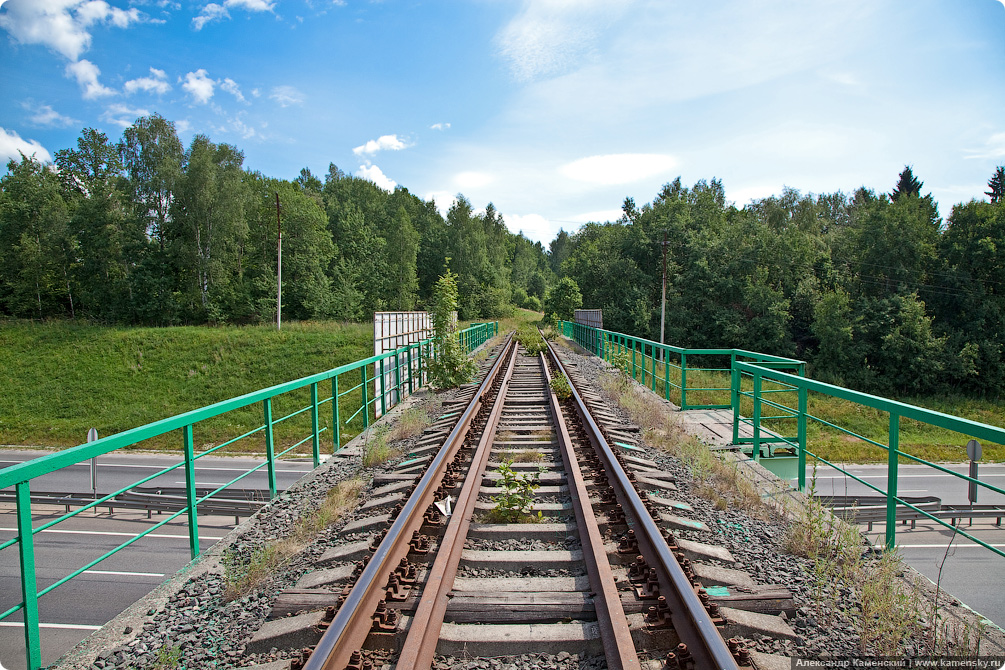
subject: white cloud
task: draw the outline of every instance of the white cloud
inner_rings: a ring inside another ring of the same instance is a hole
[[[259,89],[255,88],[251,90],[251,92],[252,96],[256,98],[260,97],[261,93]]]
[[[106,96],[115,95],[115,91],[102,85],[98,80],[100,73],[100,69],[88,60],[84,59],[73,63],[70,63],[66,66],[65,71],[66,77],[74,77],[83,90],[83,97],[86,99],[93,99]]]
[[[430,126],[430,129],[437,130],[445,130],[451,128],[451,123],[447,122],[443,123],[436,123]]]
[[[612,221],[617,221],[621,217],[623,213],[621,209],[610,209],[608,210],[599,210],[572,215],[569,220],[579,223],[584,223],[593,222],[602,223]]]
[[[679,162],[671,156],[663,154],[609,154],[586,157],[563,165],[559,170],[564,176],[577,181],[606,185],[626,184],[672,171]]]
[[[238,84],[233,80],[226,77],[220,85],[221,89],[231,94],[240,102],[246,102],[246,100],[242,94]]]
[[[442,216],[446,216],[449,210],[456,201],[456,195],[445,191],[434,191],[428,193],[423,197],[426,202],[434,201],[437,209]]]
[[[409,146],[395,135],[384,135],[375,140],[369,140],[364,144],[353,149],[354,154],[359,155],[372,155],[382,150],[402,150]]]
[[[10,160],[19,161],[22,153],[27,156],[33,155],[41,162],[51,162],[51,154],[36,140],[23,140],[16,131],[9,131],[0,126],[0,160],[4,165]]]
[[[299,90],[292,86],[286,85],[282,85],[273,88],[269,97],[277,102],[283,107],[287,107],[294,104],[299,105],[303,103],[303,95]]]
[[[997,159],[1005,157],[1005,132],[999,132],[991,135],[988,139],[983,149],[975,150],[967,150],[967,158],[990,159]],[[1001,1],[1005,4],[1005,0]]]
[[[184,119],[182,120],[175,121],[175,126],[178,134],[182,134],[188,132],[192,127],[191,123],[187,120]]]
[[[67,127],[79,123],[79,121],[70,117],[64,115],[57,112],[49,105],[37,104],[32,100],[27,100],[22,103],[22,107],[27,110],[31,114],[29,122],[37,126],[62,127]]]
[[[138,91],[142,91],[163,94],[171,90],[171,85],[166,81],[167,76],[165,71],[150,67],[151,76],[134,79],[125,82],[124,89],[127,94],[132,94]]]
[[[208,77],[208,72],[201,68],[194,72],[190,72],[186,74],[182,86],[183,89],[190,94],[195,102],[201,104],[207,104],[214,94],[215,80]]]
[[[0,15],[0,24],[16,42],[23,44],[41,44],[75,62],[90,46],[92,37],[87,28],[98,23],[124,28],[143,19],[136,7],[125,10],[111,6],[103,0],[9,0],[4,3],[6,11]]]
[[[361,166],[357,172],[357,176],[369,180],[382,189],[389,192],[393,191],[398,183],[385,176],[378,166],[373,165],[371,166]]]
[[[123,128],[127,128],[132,125],[138,118],[150,115],[148,110],[140,108],[131,108],[125,105],[116,103],[108,106],[101,116],[102,119],[108,122],[113,123]]]
[[[254,12],[272,11],[276,3],[263,0],[224,0],[223,4],[209,3],[202,8],[201,13],[192,20],[194,30],[200,30],[208,23],[230,17],[229,9],[241,9]]]
[[[512,233],[522,232],[524,236],[531,240],[549,240],[554,239],[561,225],[553,223],[546,218],[538,214],[519,215],[509,214],[505,217],[507,227]]]
[[[501,56],[509,61],[512,73],[517,80],[525,81],[560,74],[580,65],[593,50],[603,28],[612,25],[632,0],[525,0],[523,10],[496,37]]]
[[[494,181],[494,176],[485,173],[470,171],[467,171],[456,174],[454,178],[455,183],[462,189],[476,189],[485,186]]]

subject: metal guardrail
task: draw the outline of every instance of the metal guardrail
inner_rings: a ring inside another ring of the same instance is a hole
[[[904,523],[910,520],[912,530],[916,527],[917,520],[932,517],[951,520],[950,525],[957,526],[957,520],[980,518],[996,518],[996,526],[1001,526],[1005,513],[1005,506],[1001,505],[969,504],[965,505],[943,504],[938,496],[910,497],[906,496],[902,499],[912,506],[897,505],[896,519]],[[873,523],[886,520],[886,498],[881,496],[837,496],[819,495],[815,497],[829,507],[834,514],[846,520],[868,525],[868,531],[872,531]]]
[[[148,487],[137,487],[136,490],[124,492],[91,509],[106,508],[111,515],[116,508],[147,511],[147,518],[151,518],[154,511],[158,513],[180,511],[188,505],[184,489],[178,488],[170,490],[152,489]],[[226,494],[241,496],[236,498],[210,498],[200,505],[199,511],[205,515],[250,516],[268,502],[269,491],[256,489],[228,489]],[[31,494],[32,505],[62,506],[68,514],[71,507],[81,507],[92,504],[96,499],[90,492],[70,492],[36,491]],[[16,503],[16,493],[9,491],[0,491],[0,503]],[[197,495],[202,496],[208,495],[210,489],[197,489]]]
[[[730,397],[731,388],[728,384],[732,367],[737,361],[746,360],[774,368],[791,369],[801,376],[805,374],[805,361],[733,348],[683,348],[572,322],[560,321],[560,329],[563,335],[572,339],[585,349],[611,363],[617,354],[630,354],[626,370],[634,379],[669,401],[676,401],[682,410],[699,409],[726,409],[731,407],[731,403],[689,402],[688,394],[712,398],[716,396]],[[693,365],[699,356],[703,360],[720,360],[724,366],[727,357],[731,367]]]
[[[189,548],[193,559],[199,554],[198,511],[217,494],[262,468],[267,468],[270,499],[275,497],[277,489],[275,464],[279,458],[310,441],[315,468],[320,464],[321,435],[328,429],[321,426],[319,413],[325,404],[331,403],[333,452],[341,448],[342,428],[362,413],[364,428],[369,426],[375,403],[380,402],[373,392],[373,376],[367,373],[384,362],[404,368],[397,385],[403,396],[405,387],[410,392],[426,383],[427,366],[423,363],[437,356],[431,339],[310,376],[250,393],[112,435],[84,444],[0,469],[0,489],[14,488],[13,497],[16,506],[17,528],[15,537],[0,544],[0,551],[17,545],[20,565],[21,602],[0,613],[0,620],[23,611],[26,664],[29,670],[42,668],[39,626],[38,600],[68,581],[184,514],[188,522]],[[142,532],[41,590],[37,587],[34,536],[89,509],[116,504],[116,499],[139,486],[180,467],[185,471],[184,505]],[[33,526],[31,481],[36,478],[143,441],[180,430],[183,460],[116,491],[106,494],[38,527]],[[253,436],[264,437],[267,460],[215,489],[202,491],[195,487],[195,464],[198,459]],[[260,402],[263,413],[263,424],[238,436],[196,454],[195,428],[201,422]],[[311,429],[305,437],[277,452],[274,426],[308,412],[311,419]],[[459,332],[457,337],[468,354],[498,332],[498,322],[474,324]],[[289,403],[292,392],[306,390],[311,394],[309,403],[280,417],[274,417],[274,401],[283,396]],[[321,384],[330,384],[331,395],[321,398]],[[413,355],[419,359],[414,375],[411,363]],[[358,409],[342,422],[345,414],[353,409],[358,399]],[[346,375],[353,379],[346,384]]]
[[[903,505],[1004,557],[1005,552],[947,523],[937,515],[917,507],[898,496],[898,473],[900,459],[923,465],[973,484],[977,487],[1005,495],[1005,490],[905,452],[899,448],[901,418],[908,419],[954,432],[965,438],[974,438],[1005,445],[1005,429],[990,425],[787,373],[761,365],[737,361],[733,366],[732,374],[734,429],[740,419],[739,404],[741,398],[747,398],[753,403],[754,417],[749,420],[753,430],[754,459],[758,457],[762,435],[762,407],[767,406],[784,413],[770,418],[790,418],[797,422],[797,436],[780,439],[798,455],[798,488],[806,491],[806,457],[810,456],[848,476],[884,497],[886,508],[885,543],[888,548],[894,548],[898,507]],[[881,448],[887,452],[887,484],[885,490],[870,483],[813,452],[807,447],[807,425],[810,421]],[[807,408],[810,392],[839,399],[886,413],[889,418],[887,444],[872,439],[811,414]],[[794,407],[782,404],[775,395],[766,399],[765,380],[794,393],[798,399]],[[752,380],[752,389],[748,391],[741,386],[745,378]]]
[[[906,506],[922,517],[931,519],[1003,557],[1005,552],[945,522],[938,514],[913,505],[897,495],[898,466],[901,459],[927,466],[993,492],[1005,494],[1005,490],[902,451],[899,447],[900,421],[904,418],[955,432],[963,436],[1005,445],[1005,429],[806,378],[804,361],[734,349],[683,349],[563,320],[559,326],[564,336],[573,338],[582,347],[609,361],[612,353],[631,352],[630,370],[633,377],[670,401],[672,388],[681,395],[680,409],[731,409],[733,414],[733,444],[751,444],[753,461],[760,460],[762,447],[767,445],[770,456],[773,446],[781,445],[791,449],[798,457],[798,488],[806,491],[806,457],[810,456],[856,480],[882,496],[885,503],[885,544],[894,548],[898,507]],[[883,490],[807,449],[807,425],[810,421],[886,450],[888,455],[887,488]],[[887,445],[808,413],[809,392],[835,398],[889,414],[889,427]],[[694,388],[687,385],[688,370],[710,373],[728,371],[730,375],[730,405],[687,404],[687,392],[724,390],[720,388]],[[730,368],[688,368],[688,355],[730,356]],[[783,422],[789,420],[796,421],[796,435],[788,436],[768,429],[763,422]],[[752,430],[752,437],[739,436],[739,424],[748,424]],[[751,417],[741,415],[741,401],[752,407]],[[672,354],[680,363],[658,364]],[[679,371],[671,383],[670,370],[674,368]],[[785,398],[794,397],[794,405],[785,405]]]

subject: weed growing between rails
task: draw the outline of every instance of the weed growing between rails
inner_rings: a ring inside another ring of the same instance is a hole
[[[896,551],[874,555],[857,529],[834,516],[815,496],[815,472],[805,503],[798,511],[784,539],[784,548],[790,553],[808,558],[811,562],[812,586],[817,613],[823,624],[830,626],[852,626],[859,636],[859,651],[864,655],[898,657],[933,653],[924,642],[924,623],[919,616],[924,610],[920,592],[904,580],[905,566]]]
[[[534,491],[539,487],[538,478],[545,468],[539,468],[538,472],[518,474],[511,468],[513,460],[505,460],[500,465],[498,471],[502,478],[498,483],[503,492],[491,498],[497,506],[488,512],[489,521],[497,523],[534,523],[542,521],[543,515],[539,511],[536,516],[527,512],[533,502]]]
[[[352,479],[339,483],[329,491],[325,500],[319,508],[301,518],[296,524],[292,532],[285,537],[271,542],[255,550],[246,562],[231,554],[224,556],[225,582],[224,599],[233,600],[248,594],[271,577],[279,567],[302,551],[319,532],[339,519],[347,511],[356,506],[364,483],[359,479]]]
[[[768,519],[769,509],[762,501],[755,487],[740,475],[737,464],[722,461],[703,444],[684,430],[676,416],[670,414],[664,402],[633,382],[622,366],[620,370],[606,372],[599,377],[600,386],[641,428],[644,442],[679,459],[690,471],[698,494],[712,501],[717,509],[724,510],[731,506],[744,511],[755,518]]]

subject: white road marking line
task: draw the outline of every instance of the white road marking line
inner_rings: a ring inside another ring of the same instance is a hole
[[[74,530],[52,529],[47,529],[40,532],[45,533],[78,534],[129,537],[135,537],[138,533],[115,532],[109,531],[92,531]],[[144,537],[174,539],[188,539],[189,535],[178,535],[151,533]],[[212,540],[217,541],[223,539],[223,537],[209,536],[200,535],[200,540]],[[11,528],[1,527],[0,532],[17,532],[17,528]]]
[[[100,630],[103,626],[76,624],[46,623],[39,623],[39,628],[58,629],[68,629],[93,631]],[[21,622],[10,622],[0,621],[0,627],[14,627],[23,628],[24,624]]]
[[[94,574],[120,576],[135,576],[158,577],[165,577],[164,573],[131,572],[125,571],[116,571],[94,570],[85,570],[83,574]]]

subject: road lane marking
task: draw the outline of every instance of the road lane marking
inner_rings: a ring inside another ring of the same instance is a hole
[[[106,531],[94,531],[51,529],[47,529],[40,532],[43,533],[54,533],[71,534],[134,537],[140,533],[133,533]],[[189,539],[189,534],[179,535],[150,533],[144,537],[175,539]],[[200,535],[200,540],[212,540],[216,541],[224,539],[223,537],[209,536],[204,536]],[[17,532],[17,528],[12,528],[0,527],[0,532]]]
[[[93,574],[119,576],[134,576],[157,577],[165,577],[164,573],[131,572],[125,571],[116,571],[94,570],[84,570],[84,574]]]
[[[100,630],[103,626],[76,624],[48,623],[39,623],[39,628],[60,629],[69,629],[95,631]],[[14,627],[23,628],[24,624],[21,622],[10,622],[0,621],[0,627]]]

